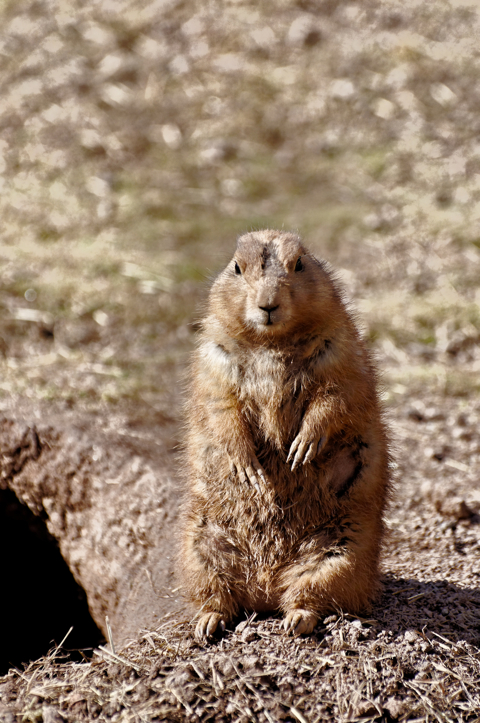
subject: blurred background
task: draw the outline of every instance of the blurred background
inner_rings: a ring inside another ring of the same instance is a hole
[[[478,400],[480,373],[480,15],[473,0],[427,3],[422,0],[336,2],[332,0],[52,0],[1,0],[0,63],[0,409],[9,410],[26,401],[62,411],[135,415],[148,423],[167,424],[180,418],[181,378],[194,340],[195,320],[209,279],[228,261],[240,232],[271,226],[298,231],[316,254],[330,261],[337,269],[381,364],[387,404],[451,396]]]

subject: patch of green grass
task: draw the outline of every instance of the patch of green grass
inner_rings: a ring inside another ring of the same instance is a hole
[[[381,177],[386,167],[386,161],[388,150],[386,149],[374,148],[376,149],[368,149],[359,154],[366,172],[375,180],[379,180]]]

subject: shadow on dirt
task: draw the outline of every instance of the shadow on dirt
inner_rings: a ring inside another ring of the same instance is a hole
[[[364,634],[362,639],[372,639],[372,635],[367,633],[369,629],[376,636],[382,631],[386,632],[388,641],[400,644],[427,643],[433,641],[445,649],[449,649],[461,641],[480,647],[480,589],[466,588],[444,581],[420,582],[414,579],[383,576],[384,591],[380,600],[368,616],[359,618],[364,622]],[[281,625],[282,615],[269,612],[260,612],[250,616],[245,612],[229,624],[226,635],[218,634],[210,644],[212,648],[223,639],[239,631],[238,625],[253,630],[273,618]],[[357,616],[339,614],[338,616],[327,616],[327,629],[321,620],[311,638],[317,641],[322,648],[329,644],[326,638],[333,627],[346,623],[347,629]],[[428,651],[424,645],[424,653]]]
[[[59,550],[57,543],[48,532],[45,523],[17,499],[12,491],[0,491],[0,548],[2,552],[0,569],[2,594],[0,598],[0,619],[2,623],[2,639],[0,649],[0,675],[5,674],[12,665],[20,666],[47,654],[52,647],[59,644],[73,625],[72,630],[62,649],[63,653],[80,649],[87,649],[97,645],[104,639],[90,615],[84,591],[75,581]],[[70,658],[80,659],[79,654],[71,652]]]
[[[384,593],[380,602],[373,610],[372,616],[396,637],[403,635],[408,631],[413,631],[422,636],[434,635],[445,637],[444,644],[463,641],[476,646],[480,646],[480,589],[462,587],[446,581],[435,581],[423,582],[413,579],[384,576]]]

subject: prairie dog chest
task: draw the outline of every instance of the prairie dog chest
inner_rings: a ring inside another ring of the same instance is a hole
[[[210,378],[215,385],[231,390],[239,400],[248,405],[252,404],[261,407],[265,405],[270,407],[273,400],[280,404],[283,398],[287,399],[292,393],[297,385],[295,377],[281,353],[277,351],[260,347],[252,349],[228,349],[224,346],[211,341],[206,341],[201,347],[200,351],[202,362],[200,366],[200,376]]]
[[[302,363],[278,350],[264,347],[246,347],[239,345],[232,348],[209,341],[202,348],[202,374],[209,377],[217,391],[224,389],[227,394],[233,393],[240,404],[246,417],[252,423],[252,431],[255,436],[259,433],[261,438],[270,440],[277,449],[283,449],[288,442],[297,433],[304,405],[312,386],[311,370],[304,368],[305,362]]]
[[[260,409],[267,407],[279,406],[291,397],[295,386],[295,380],[289,371],[283,355],[276,351],[263,348],[259,348],[251,351],[240,363],[240,372],[241,384],[239,388],[239,398],[247,404],[256,406]]]
[[[278,450],[283,450],[297,433],[303,412],[307,391],[304,385],[301,372],[280,353],[267,349],[256,349],[250,356],[243,369],[243,382],[239,391],[239,399],[243,403],[245,412],[252,422],[252,428],[257,429],[261,439],[268,440]]]

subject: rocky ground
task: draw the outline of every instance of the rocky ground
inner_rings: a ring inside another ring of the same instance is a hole
[[[0,210],[0,413],[64,433],[78,429],[100,448],[118,445],[127,458],[166,465],[177,498],[175,451],[181,440],[182,379],[194,338],[196,313],[208,278],[228,259],[237,234],[252,227],[294,227],[316,253],[335,265],[378,359],[394,444],[396,491],[388,516],[383,596],[367,619],[338,615],[322,620],[311,639],[293,640],[281,633],[279,619],[240,620],[223,639],[206,648],[194,642],[187,617],[173,602],[161,620],[113,651],[108,643],[77,662],[62,657],[67,644],[10,670],[0,681],[0,721],[13,722],[201,720],[262,721],[480,721],[480,383],[480,156],[479,13],[476,3],[366,0],[348,3],[308,0],[254,3],[177,0],[25,0],[0,4]],[[35,585],[27,595],[33,608],[40,592]]]

